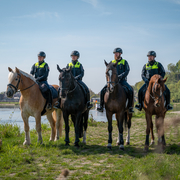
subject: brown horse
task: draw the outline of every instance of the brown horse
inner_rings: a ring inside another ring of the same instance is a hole
[[[41,113],[45,107],[46,101],[42,95],[34,77],[24,72],[17,68],[16,67],[14,71],[10,68],[8,68],[9,72],[10,72],[8,78],[9,79],[9,83],[7,86],[7,92],[6,90],[7,97],[12,97],[19,89],[21,93],[21,97],[19,103],[20,103],[21,115],[24,122],[25,138],[24,145],[30,145],[30,140],[29,125],[28,120],[29,116],[31,116],[35,117],[36,123],[36,130],[38,134],[38,142],[42,143],[41,126]],[[43,115],[46,115],[51,127],[51,132],[50,141],[56,140],[59,139],[59,132],[61,136],[62,134],[62,127],[63,119],[62,114],[60,109],[56,110],[53,107],[52,110],[46,111],[47,112]],[[59,127],[59,124],[56,126],[56,123],[60,123],[60,131],[59,131],[59,128],[56,132],[56,127],[58,127]],[[59,86],[55,85],[53,85],[57,91]],[[53,103],[58,100],[54,98]]]
[[[105,61],[106,69],[107,89],[108,89],[105,95],[104,99],[106,112],[106,116],[108,120],[108,127],[109,135],[108,144],[107,146],[110,150],[112,147],[112,116],[115,112],[115,117],[116,117],[119,134],[117,142],[117,144],[121,146],[119,148],[124,151],[123,129],[123,121],[128,124],[128,134],[126,139],[126,143],[127,145],[130,144],[130,131],[132,114],[129,114],[128,112],[127,105],[128,103],[127,96],[124,89],[120,83],[119,84],[117,73],[117,68],[116,70],[117,63],[113,64],[111,61],[109,64]]]
[[[146,130],[146,138],[144,151],[148,151],[149,147],[149,135],[151,131],[151,145],[155,144],[154,143],[153,124],[152,119],[152,115],[156,115],[155,120],[156,127],[158,134],[158,144],[161,145],[162,143],[162,149],[164,149],[166,144],[164,134],[164,120],[166,112],[167,111],[164,105],[165,104],[165,100],[163,94],[164,90],[165,92],[165,87],[164,83],[166,82],[167,78],[163,79],[160,75],[155,75],[151,77],[148,87],[145,94],[144,105],[143,109],[145,110],[147,127]]]

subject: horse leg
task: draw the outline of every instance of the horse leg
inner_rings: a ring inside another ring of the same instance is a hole
[[[120,146],[119,145],[120,150],[124,150],[124,146],[123,133],[123,127],[124,113],[122,112],[118,113],[116,113],[117,125],[118,125],[119,135],[119,144]]]
[[[77,147],[79,147],[79,136],[80,124],[82,119],[80,118],[82,118],[82,114],[81,113],[77,113],[76,117],[75,128],[75,140],[74,145]]]
[[[41,145],[43,142],[41,131],[41,114],[39,114],[35,116],[36,124],[36,130],[38,134],[38,141]]]
[[[132,114],[127,114],[128,122],[127,120],[128,128],[128,133],[126,139],[126,145],[129,145],[130,143],[130,134],[131,122]]]
[[[68,114],[65,112],[63,112],[63,116],[65,124],[65,140],[66,144],[65,145],[69,146],[70,141],[69,140],[69,128],[70,130],[69,125],[69,121],[68,117],[69,119],[69,114]]]
[[[54,141],[56,132],[55,121],[53,117],[52,118],[52,113],[50,113],[46,115],[51,127],[51,132],[50,141]],[[55,112],[56,111],[52,112],[55,113]]]
[[[30,145],[31,141],[30,143],[30,135],[29,128],[29,124],[28,120],[29,116],[28,117],[25,113],[21,112],[21,115],[24,122],[25,137],[25,140],[23,144],[24,145]]]
[[[112,142],[112,129],[113,131],[112,122],[112,115],[114,115],[110,112],[106,110],[106,116],[108,120],[108,129],[109,135],[107,148],[110,149],[112,149],[112,144],[111,146]]]
[[[89,111],[87,111],[83,114],[84,122],[83,124],[84,128],[83,139],[83,143],[86,144],[86,134],[88,123],[88,121]]]
[[[149,148],[149,140],[150,128],[152,121],[152,115],[147,113],[146,114],[146,122],[147,126],[146,131],[146,137],[145,146],[144,150],[147,152]]]
[[[63,122],[62,111],[59,109],[58,109],[54,111],[53,114],[53,119],[55,120],[56,126],[56,132],[55,130],[56,134],[55,137],[55,141],[58,140],[59,140],[59,136],[62,136],[62,130]]]
[[[151,142],[150,146],[153,146],[154,144],[154,137],[153,128],[153,124],[152,120],[150,126],[151,138]]]

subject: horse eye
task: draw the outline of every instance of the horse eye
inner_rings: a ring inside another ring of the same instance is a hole
[[[16,78],[15,80],[17,81],[19,79]]]

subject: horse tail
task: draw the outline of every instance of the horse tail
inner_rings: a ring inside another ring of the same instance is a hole
[[[61,110],[59,109],[54,111],[53,112],[53,116],[54,122],[55,120],[56,125],[58,125],[58,123],[56,123],[58,120],[59,124],[59,133],[60,137],[62,137],[63,122],[63,114]]]
[[[125,112],[124,115],[124,122],[125,130],[127,127],[127,118],[128,120],[127,116],[127,112]]]

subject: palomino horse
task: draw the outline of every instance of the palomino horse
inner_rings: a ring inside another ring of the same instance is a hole
[[[79,137],[80,139],[83,135],[83,143],[86,143],[86,132],[88,124],[89,109],[87,109],[86,104],[85,97],[82,89],[73,76],[71,72],[71,68],[65,69],[67,68],[60,69],[60,68],[57,64],[57,68],[60,73],[59,77],[60,89],[61,104],[60,106],[63,112],[63,115],[65,123],[65,139],[66,145],[69,145],[69,116],[70,114],[75,128],[75,140],[74,145],[79,148]],[[84,129],[84,134],[83,131],[83,127]]]
[[[151,77],[148,87],[145,94],[144,105],[143,109],[145,110],[147,127],[146,130],[146,138],[144,151],[148,151],[149,147],[149,135],[151,131],[151,144],[154,144],[153,124],[152,119],[152,115],[156,115],[155,120],[156,127],[158,134],[158,145],[162,144],[162,149],[164,149],[166,144],[164,134],[164,120],[166,112],[167,111],[164,105],[165,103],[163,92],[165,91],[165,87],[164,83],[166,82],[167,78],[163,79],[160,75],[155,75]]]
[[[20,103],[21,115],[24,122],[25,138],[24,145],[30,145],[30,140],[29,125],[28,120],[29,116],[31,116],[35,117],[36,123],[36,130],[38,134],[38,142],[42,143],[41,126],[41,113],[43,110],[46,103],[46,101],[42,95],[34,77],[24,72],[17,68],[16,67],[14,71],[10,68],[8,68],[9,72],[10,72],[8,77],[9,81],[9,83],[7,86],[7,92],[6,90],[7,97],[12,97],[19,89],[21,93],[21,97],[19,103]],[[51,131],[50,142],[59,138],[59,131],[61,136],[62,134],[62,126],[63,120],[61,110],[56,110],[52,108],[52,110],[46,111],[47,112],[43,115],[46,115],[51,127]],[[60,131],[58,128],[56,135],[56,125],[60,127]],[[55,85],[53,85],[57,91],[59,86]],[[53,102],[54,103],[57,99],[54,99]]]
[[[117,68],[116,70],[117,63],[113,64],[111,61],[109,64],[105,61],[106,69],[107,89],[108,89],[106,93],[105,94],[104,100],[105,104],[106,114],[108,121],[108,127],[109,135],[108,144],[107,146],[110,150],[112,147],[112,121],[112,116],[115,112],[115,117],[116,117],[119,134],[117,142],[117,144],[121,146],[119,148],[124,151],[123,129],[123,123],[124,119],[126,124],[127,122],[128,128],[128,134],[126,139],[126,143],[127,145],[130,144],[130,131],[132,114],[130,114],[128,113],[127,104],[127,96],[124,89],[120,83],[119,84],[117,73]]]

